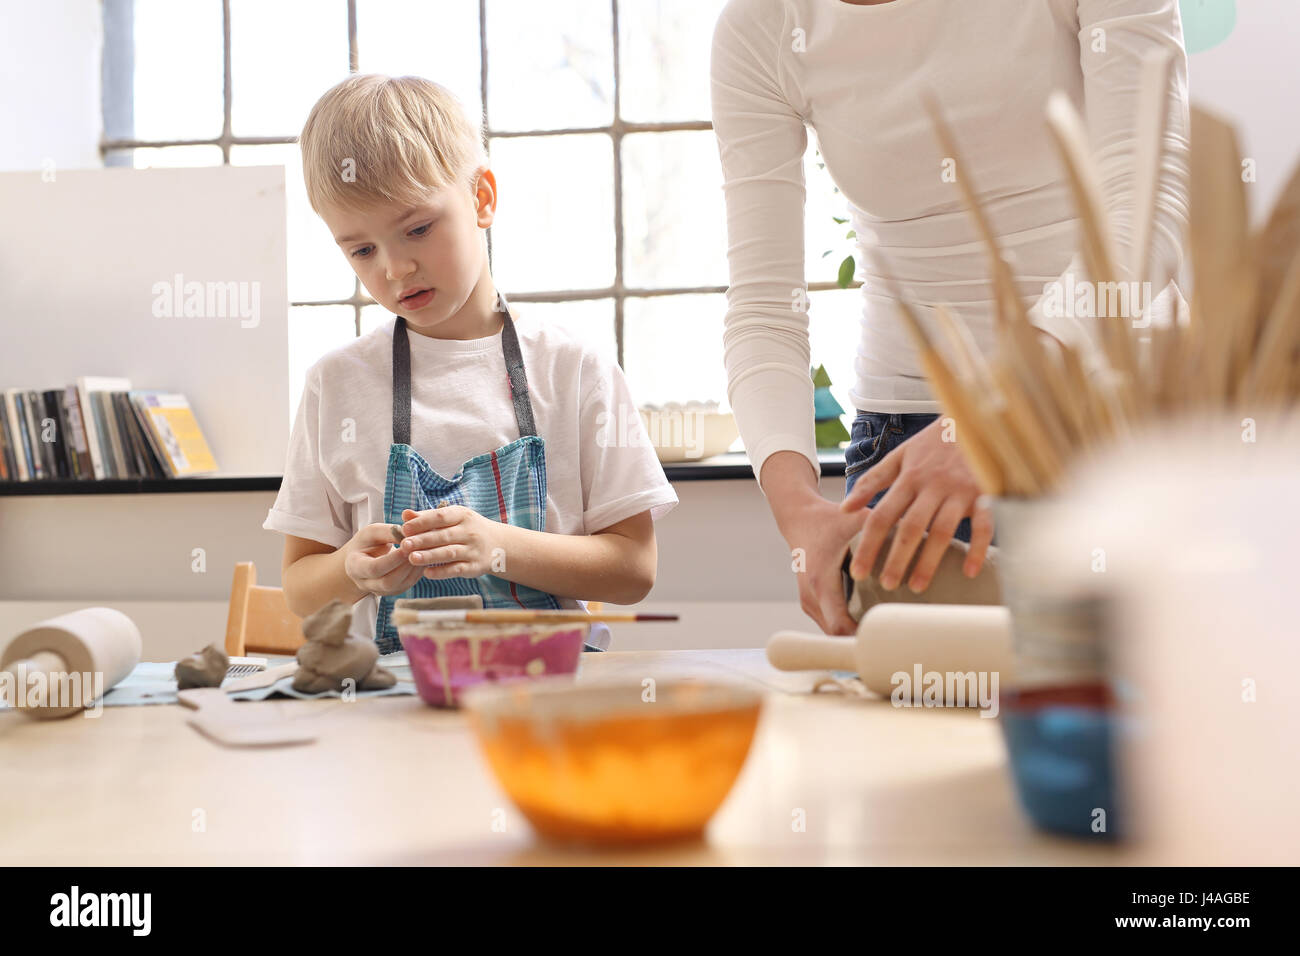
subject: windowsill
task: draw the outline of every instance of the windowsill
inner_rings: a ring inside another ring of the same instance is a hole
[[[0,497],[52,495],[239,492],[278,491],[282,478],[278,475],[219,475],[177,479],[116,479],[94,480],[58,479],[23,482],[0,481]],[[669,482],[711,480],[754,480],[753,471],[745,452],[734,452],[697,461],[665,463],[663,467]],[[823,477],[843,477],[845,464],[842,451],[823,451],[818,453]]]
[[[663,468],[670,482],[700,480],[754,480],[754,473],[746,452],[741,451],[716,456],[698,461],[664,463]],[[844,453],[842,449],[818,451],[822,477],[843,477],[845,469]]]

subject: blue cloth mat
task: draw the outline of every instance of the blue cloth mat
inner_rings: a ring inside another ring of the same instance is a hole
[[[142,662],[135,667],[130,674],[105,694],[101,702],[104,707],[168,704],[178,703],[178,688],[174,676],[175,662]],[[354,691],[356,698],[416,694],[416,689],[410,675],[409,665],[404,652],[381,656],[379,663],[395,674],[399,680],[394,686],[378,690],[358,690]],[[230,693],[229,697],[234,700],[261,700],[273,697],[285,697],[301,699],[342,698],[343,694],[338,691],[327,691],[314,694],[300,692],[292,688],[292,676],[282,678],[273,685]]]

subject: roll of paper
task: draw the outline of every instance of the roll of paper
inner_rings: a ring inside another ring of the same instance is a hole
[[[0,669],[12,676],[13,699],[8,702],[30,716],[44,719],[70,716],[83,710],[129,674],[142,657],[142,639],[138,628],[128,616],[112,608],[90,607],[42,621],[15,637],[0,654]]]

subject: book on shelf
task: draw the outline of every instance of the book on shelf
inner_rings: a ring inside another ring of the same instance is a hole
[[[114,463],[114,458],[109,441],[110,435],[100,399],[102,393],[117,390],[127,390],[131,388],[130,379],[84,376],[77,379],[76,387],[87,429],[87,438],[92,461],[93,474],[96,479],[121,477],[120,470]]]
[[[75,384],[53,389],[4,388],[0,405],[0,481],[87,480],[121,478],[179,478],[211,474],[219,469],[191,407],[183,394],[161,390],[134,389],[129,378],[83,376]]]
[[[217,465],[189,403],[183,394],[170,392],[141,390],[128,393],[130,401],[136,409],[138,418],[157,451],[170,477],[183,477],[216,473]]]

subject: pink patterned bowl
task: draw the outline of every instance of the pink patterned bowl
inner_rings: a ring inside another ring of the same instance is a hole
[[[455,622],[422,623],[398,625],[398,635],[406,652],[417,691],[426,704],[437,707],[457,707],[463,690],[478,684],[523,681],[549,676],[575,674],[590,627],[588,623],[543,625],[491,624]]]

